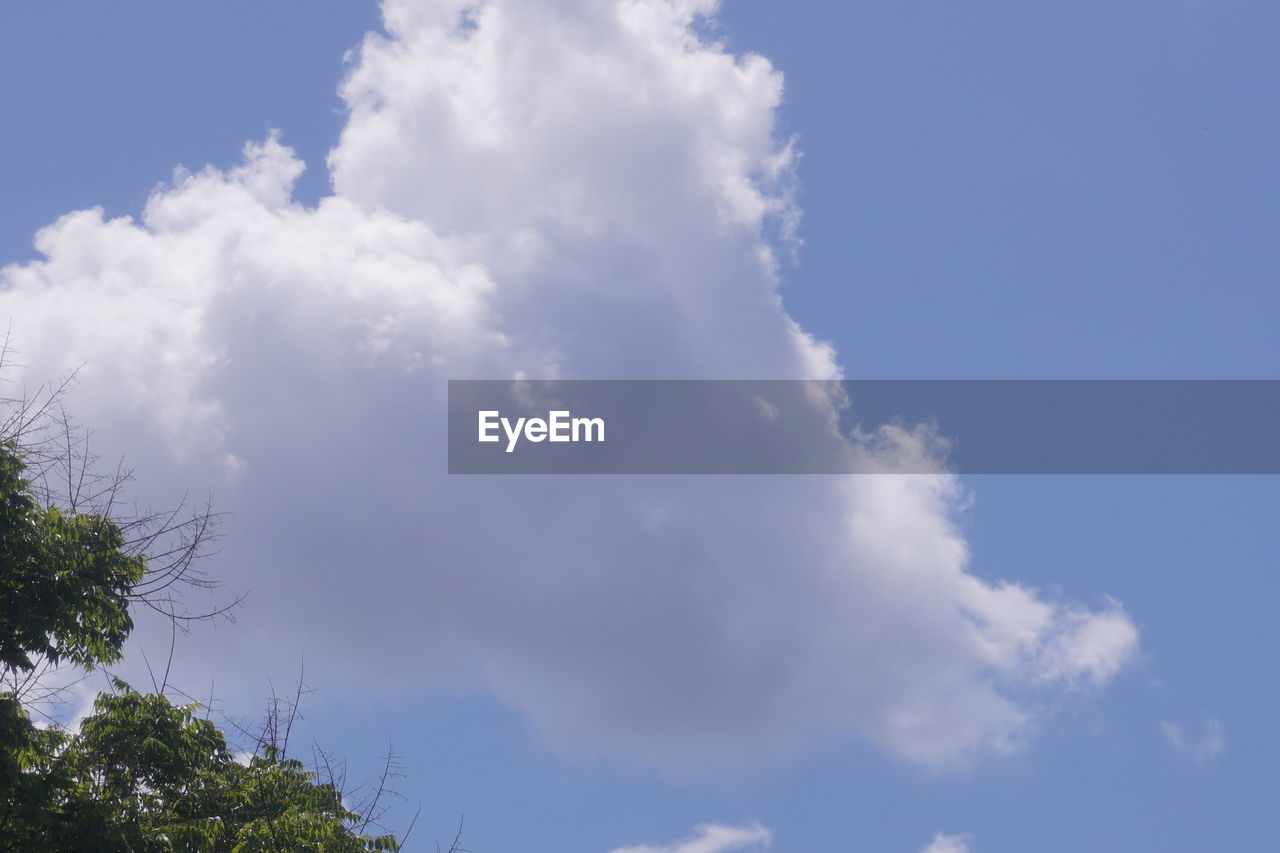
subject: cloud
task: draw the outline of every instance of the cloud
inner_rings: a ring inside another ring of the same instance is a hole
[[[696,827],[692,836],[683,840],[664,845],[645,845],[614,849],[613,853],[728,853],[732,851],[765,849],[771,845],[771,835],[768,829],[758,824],[750,824],[738,827],[714,824],[706,824]]]
[[[921,853],[969,853],[968,836],[964,835],[946,835],[939,832],[934,837],[930,844],[921,849]]]
[[[1043,675],[1046,679],[1073,682],[1084,680],[1095,685],[1103,684],[1125,663],[1125,659],[1137,645],[1138,631],[1117,601],[1109,600],[1108,607],[1100,612],[1071,610],[1064,614],[1061,623],[1061,632],[1045,655]]]
[[[386,0],[384,33],[367,35],[341,83],[349,120],[329,159],[334,194],[307,208],[290,195],[303,166],[276,135],[246,146],[240,166],[180,173],[153,193],[139,219],[71,212],[36,235],[44,259],[0,271],[0,316],[11,317],[25,382],[42,381],[84,364],[71,405],[108,453],[126,452],[145,497],[158,502],[207,486],[231,517],[215,573],[250,598],[234,630],[198,634],[180,648],[174,671],[258,691],[264,670],[292,669],[305,649],[308,678],[331,692],[482,688],[521,709],[554,747],[691,773],[761,764],[852,731],[909,760],[940,767],[1019,748],[1036,728],[1041,697],[1072,686],[1105,684],[1133,655],[1138,635],[1118,602],[1092,610],[1015,583],[980,580],[955,520],[970,498],[955,477],[462,478],[445,476],[445,378],[835,378],[841,374],[833,349],[803,331],[781,305],[774,239],[794,228],[793,145],[775,130],[782,78],[761,56],[735,56],[700,34],[714,3],[677,0],[451,3]],[[925,452],[907,435],[892,452]]]
[[[84,719],[94,713],[94,705],[99,692],[110,689],[109,681],[95,674],[89,676],[79,669],[43,664],[34,672],[22,678],[13,673],[3,686],[21,699],[35,726],[42,729],[57,728],[73,733],[78,733]]]
[[[615,849],[610,853],[729,853],[729,851],[767,849],[772,845],[771,831],[757,823],[740,826],[710,824],[698,825],[690,837],[670,844],[633,846]],[[947,835],[939,832],[919,853],[969,853],[968,835]]]
[[[1177,750],[1191,756],[1201,764],[1219,757],[1226,749],[1224,728],[1217,718],[1209,718],[1204,724],[1200,738],[1189,737],[1182,725],[1166,721],[1161,723],[1161,730],[1170,744]]]

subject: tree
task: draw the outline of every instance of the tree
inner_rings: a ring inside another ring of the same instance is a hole
[[[187,496],[165,512],[130,504],[123,495],[133,473],[119,466],[105,474],[98,469],[99,458],[89,450],[90,433],[74,425],[61,403],[74,378],[74,373],[52,388],[42,388],[30,397],[0,399],[0,443],[16,461],[17,469],[4,475],[24,480],[20,488],[10,483],[12,523],[24,516],[30,524],[12,528],[13,548],[29,550],[10,556],[27,559],[14,567],[37,565],[40,556],[30,551],[36,536],[69,549],[63,557],[75,556],[77,542],[82,545],[97,537],[94,554],[113,565],[99,566],[110,573],[141,568],[141,575],[117,579],[118,604],[111,595],[97,599],[104,609],[96,626],[86,625],[78,640],[98,645],[91,661],[74,640],[66,650],[36,643],[22,652],[23,665],[0,654],[0,691],[7,690],[34,710],[58,703],[64,685],[55,677],[60,669],[82,670],[118,660],[120,641],[131,630],[130,606],[150,608],[170,621],[174,638],[192,623],[229,615],[240,602],[238,598],[193,612],[185,604],[186,593],[215,590],[219,585],[200,570],[201,559],[209,555],[219,517],[208,502],[192,506]],[[46,594],[55,590],[15,586],[7,591],[14,601],[1,600],[15,614],[34,605],[48,609],[45,616],[70,613]],[[49,584],[54,576],[64,604],[86,590],[72,589],[80,573],[45,574],[40,583]],[[5,340],[0,338],[0,379],[5,373],[12,355]],[[24,625],[12,615],[12,628],[21,634]],[[9,651],[23,638],[11,635]],[[120,620],[113,628],[100,619]]]
[[[40,442],[19,446],[24,429],[35,422],[26,409],[0,445],[0,666],[7,689],[0,693],[0,850],[166,853],[173,851],[314,851],[328,853],[400,849],[393,834],[368,835],[371,821],[348,808],[333,772],[326,776],[287,756],[287,737],[280,739],[279,703],[274,703],[251,759],[238,762],[219,727],[198,714],[199,704],[174,705],[159,684],[155,694],[141,694],[116,678],[75,732],[32,722],[27,691],[43,668],[70,665],[87,671],[116,661],[133,626],[130,605],[150,604],[178,624],[188,618],[168,591],[176,582],[191,581],[190,567],[206,537],[210,513],[196,514],[194,524],[168,516],[141,515],[119,522],[109,517],[122,477],[108,478],[106,488],[97,488],[81,455],[80,477],[64,454],[68,500],[60,507],[50,500],[50,491],[28,480],[27,456],[37,459],[36,474],[47,481],[60,460],[56,452],[43,457]],[[86,496],[105,513],[82,511]],[[68,452],[72,447],[70,424],[62,420]],[[368,806],[376,811],[383,785]],[[296,700],[288,709],[288,723],[296,716]]]
[[[55,507],[40,508],[22,476],[23,465],[10,442],[0,447],[0,588],[3,594],[4,614],[0,621],[0,663],[11,669],[29,671],[35,668],[32,656],[56,662],[65,660],[83,667],[116,660],[132,625],[127,606],[127,595],[144,576],[145,564],[141,558],[122,553],[123,539],[117,526],[97,516],[68,514]]]
[[[400,849],[392,835],[371,836],[358,831],[360,816],[346,808],[335,785],[321,781],[301,763],[269,748],[244,764],[235,760],[220,729],[197,714],[199,705],[176,706],[160,694],[143,695],[116,681],[116,693],[102,693],[77,733],[29,728],[25,732],[17,790],[25,799],[5,803],[7,810],[0,818],[0,837],[8,850],[129,851],[144,853],[195,851],[356,853]]]

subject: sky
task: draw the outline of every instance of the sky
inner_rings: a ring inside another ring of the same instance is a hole
[[[451,478],[443,473],[443,379],[518,375],[576,378],[1276,378],[1280,119],[1273,108],[1280,10],[1264,2],[837,3],[674,0],[274,3],[89,5],[9,4],[1,12],[0,305],[30,387],[82,366],[69,402],[104,457],[129,460],[141,501],[208,492],[229,515],[209,571],[248,597],[235,622],[184,637],[174,660],[183,689],[215,692],[227,713],[249,715],[306,660],[308,733],[370,773],[390,739],[405,765],[403,820],[422,803],[417,850],[450,833],[462,813],[470,851],[789,851],[1262,850],[1275,845],[1268,813],[1280,743],[1275,728],[1275,477],[933,476],[886,478]],[[142,622],[135,648],[167,648],[167,629]]]

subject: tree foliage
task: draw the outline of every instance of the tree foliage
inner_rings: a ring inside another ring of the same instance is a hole
[[[238,761],[220,728],[199,714],[199,704],[175,705],[162,692],[142,694],[115,678],[112,691],[99,694],[92,711],[75,730],[34,724],[19,690],[0,691],[0,851],[101,851],[107,853],[310,851],[333,853],[399,849],[395,836],[365,834],[370,822],[348,808],[331,773],[325,780],[291,757],[274,737],[261,740],[253,756]],[[116,661],[133,624],[129,611],[150,576],[147,556],[131,546],[125,528],[105,515],[50,505],[24,476],[26,467],[18,446],[12,441],[0,443],[0,667],[13,685],[45,663],[73,665],[86,670]],[[174,552],[187,563],[195,552],[188,541]]]
[[[145,573],[144,559],[123,553],[123,538],[117,526],[99,516],[68,514],[55,507],[40,508],[22,474],[23,465],[11,443],[0,447],[0,588],[5,609],[0,620],[0,664],[25,672],[35,668],[33,657],[42,657],[56,663],[64,660],[85,667],[116,661],[132,625],[126,598]]]
[[[343,804],[341,794],[332,783],[322,783],[301,763],[269,748],[243,763],[236,760],[219,728],[198,715],[199,705],[177,706],[161,695],[143,695],[117,681],[115,693],[102,693],[76,733],[34,727],[13,712],[16,703],[5,699],[5,752],[17,756],[17,768],[6,768],[4,811],[0,818],[0,850],[131,851],[146,853],[193,851],[356,853],[362,851],[399,849],[392,835],[370,836],[357,831],[361,818]]]

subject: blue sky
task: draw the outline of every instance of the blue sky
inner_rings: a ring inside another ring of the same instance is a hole
[[[770,3],[728,0],[715,23],[698,25],[733,53],[761,53],[786,80],[773,139],[796,138],[801,247],[794,262],[781,261],[780,288],[787,311],[803,328],[834,346],[847,376],[874,378],[1275,378],[1280,206],[1280,119],[1274,107],[1280,10],[1264,2],[972,3]],[[610,720],[586,754],[565,746],[547,699],[505,671],[516,658],[481,633],[434,634],[431,665],[392,667],[378,684],[343,678],[348,662],[317,674],[307,722],[318,738],[360,765],[392,739],[410,771],[402,792],[424,806],[423,827],[443,836],[464,812],[469,850],[609,851],[626,845],[675,843],[703,823],[768,826],[774,851],[921,851],[938,832],[967,836],[971,853],[1032,850],[1261,850],[1276,845],[1267,807],[1279,746],[1275,724],[1274,518],[1280,496],[1274,477],[966,477],[974,502],[954,516],[972,554],[967,572],[986,582],[1013,580],[1096,611],[1118,600],[1142,638],[1135,654],[1106,684],[1034,695],[1035,732],[1011,754],[982,755],[960,767],[924,767],[859,728],[828,730],[749,769],[697,774],[646,761]],[[10,5],[0,13],[6,130],[0,140],[0,257],[6,263],[35,259],[31,235],[66,212],[102,205],[109,217],[138,214],[175,166],[233,168],[244,144],[274,129],[307,165],[294,197],[311,206],[331,192],[323,162],[348,120],[336,90],[347,52],[380,23],[376,3],[281,3],[83,5],[73,18],[47,4]],[[255,465],[253,424],[273,418],[270,391],[214,376],[208,386],[231,416],[228,445],[199,460],[207,441],[195,414],[173,415],[174,455],[129,444],[135,420],[168,425],[170,384],[117,411],[85,388],[78,411],[102,433],[105,452],[138,459],[141,489],[209,488],[238,513],[213,573],[287,592],[312,583],[282,565],[277,585],[234,567],[269,535],[244,520],[268,498],[219,468],[222,451]],[[273,634],[270,620],[247,613],[242,624],[192,641],[190,679],[198,682],[208,660],[239,672],[250,695],[305,650],[310,664],[329,649],[302,624]],[[110,363],[111,344],[16,301],[4,305],[36,382],[62,366],[51,350]],[[243,349],[229,336],[228,352],[263,352],[283,375],[354,388],[315,350]],[[376,606],[351,621],[352,642],[374,659],[415,655],[399,633],[380,651]],[[414,221],[470,224],[482,215],[430,199],[419,209],[389,193],[387,205]],[[376,508],[353,496],[345,507],[379,538],[462,535],[451,530],[378,528]],[[204,331],[243,313],[285,311],[240,295]],[[605,251],[552,237],[566,258],[593,265]],[[345,178],[360,205],[377,193],[359,162]],[[100,373],[102,396],[129,383],[130,361]],[[242,647],[217,652],[237,632],[274,649],[260,661]],[[699,250],[676,247],[664,268],[703,269]],[[358,400],[372,416],[404,389],[375,383],[378,395]],[[444,192],[450,175],[406,173],[406,185]],[[374,549],[396,573],[420,572],[382,543]],[[637,201],[636,234],[661,239]],[[291,334],[306,325],[302,314],[279,325]],[[627,154],[643,169],[645,139]],[[24,318],[46,337],[23,340]],[[358,416],[330,427],[339,441]],[[276,483],[276,501],[289,504],[289,485]],[[493,277],[520,277],[491,261]],[[232,690],[228,706],[252,706]],[[407,435],[387,419],[385,436]]]

